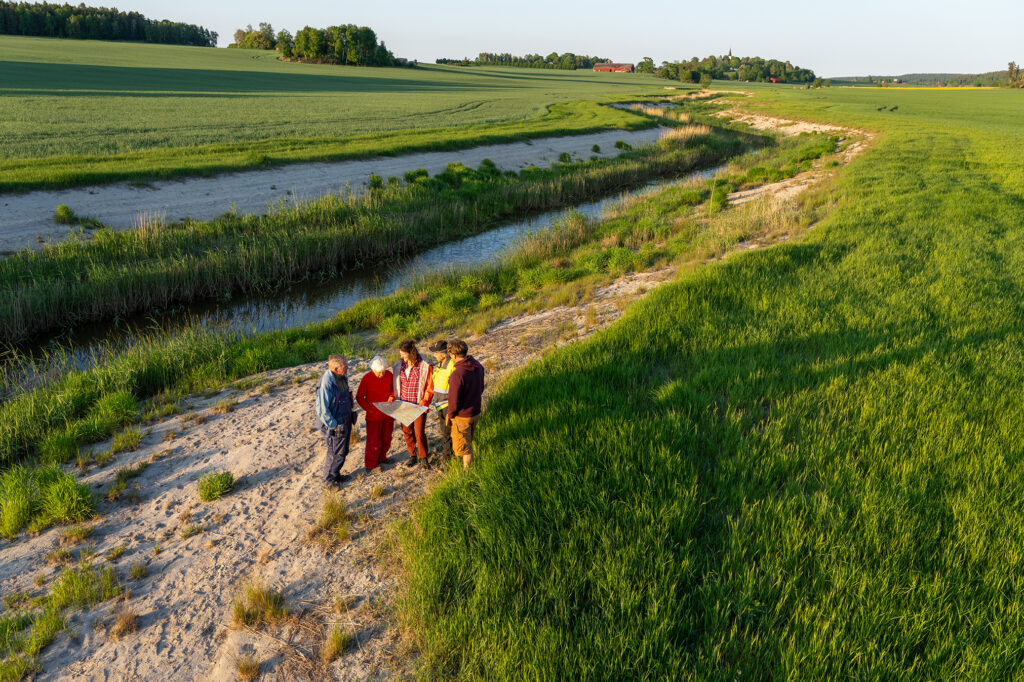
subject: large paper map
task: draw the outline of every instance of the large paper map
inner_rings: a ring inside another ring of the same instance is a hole
[[[403,401],[398,400],[391,402],[376,402],[372,404],[387,415],[395,419],[404,425],[408,426],[426,411],[426,407]]]

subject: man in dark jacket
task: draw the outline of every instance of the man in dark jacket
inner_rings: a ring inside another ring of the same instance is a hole
[[[448,343],[448,352],[456,364],[449,380],[448,403],[446,425],[450,428],[455,456],[461,456],[464,468],[468,468],[473,455],[472,442],[476,424],[481,412],[481,403],[484,386],[484,367],[474,358],[468,355],[468,345],[461,339],[456,339]]]
[[[316,397],[316,411],[321,432],[324,434],[327,453],[324,468],[324,485],[335,488],[350,477],[340,474],[349,450],[353,411],[353,400],[347,378],[347,362],[341,355],[330,355],[328,363],[328,369],[321,378]]]

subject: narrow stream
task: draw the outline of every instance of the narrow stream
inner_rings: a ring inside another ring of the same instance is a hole
[[[471,266],[492,262],[520,243],[525,236],[549,226],[572,212],[578,212],[588,217],[599,217],[606,208],[623,199],[698,178],[709,178],[719,171],[719,167],[695,172],[681,179],[653,181],[642,188],[500,226],[486,232],[442,245],[417,255],[357,271],[348,271],[335,278],[297,284],[273,295],[236,301],[204,302],[183,306],[154,315],[144,315],[122,320],[84,325],[54,337],[45,344],[36,344],[25,349],[32,356],[59,347],[73,354],[75,365],[84,366],[99,348],[125,347],[137,338],[157,330],[172,332],[189,327],[213,327],[246,333],[257,333],[284,329],[326,319],[366,298],[389,295],[408,285],[417,274],[454,265]]]

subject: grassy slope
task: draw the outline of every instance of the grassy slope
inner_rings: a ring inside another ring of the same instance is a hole
[[[278,62],[272,52],[0,36],[0,67],[5,75],[0,90],[9,113],[0,125],[6,151],[0,165],[0,190],[110,180],[120,177],[159,176],[247,167],[276,162],[349,157],[449,146],[467,146],[481,142],[637,125],[637,117],[602,107],[566,103],[662,89],[665,81],[638,75],[425,66],[417,69],[339,67]]]
[[[1021,500],[1024,342],[1021,170],[1013,155],[1024,141],[1017,125],[1024,100],[1015,92],[951,93],[838,90],[816,93],[776,90],[758,96],[775,110],[883,130],[876,147],[848,168],[834,190],[838,208],[803,240],[693,271],[633,308],[621,323],[580,346],[566,347],[517,375],[491,404],[480,434],[478,465],[469,476],[454,475],[425,501],[403,539],[409,581],[404,607],[437,670],[466,677],[615,677],[659,679],[1009,678],[1019,673],[1024,655]]]

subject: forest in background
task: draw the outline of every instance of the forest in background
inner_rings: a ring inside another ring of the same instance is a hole
[[[216,47],[218,34],[200,26],[165,20],[152,20],[137,12],[125,12],[112,8],[96,8],[83,5],[73,6],[66,4],[0,2],[0,34],[47,37],[143,42],[208,47]]]

